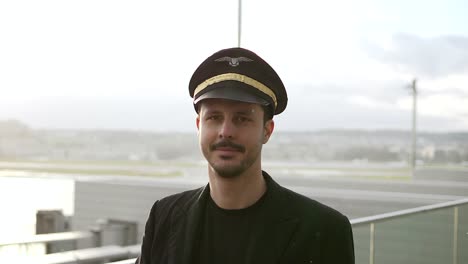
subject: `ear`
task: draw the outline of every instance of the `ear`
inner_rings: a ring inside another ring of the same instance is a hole
[[[264,131],[263,144],[266,144],[271,136],[273,132],[274,128],[274,121],[271,119],[266,122],[264,126]]]
[[[197,115],[196,119],[196,123],[197,131],[201,130],[200,129],[200,115]]]

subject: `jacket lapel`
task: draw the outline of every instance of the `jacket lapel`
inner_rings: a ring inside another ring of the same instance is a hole
[[[171,224],[176,227],[173,228],[177,233],[172,236],[171,243],[176,246],[172,256],[174,261],[169,263],[182,264],[188,264],[192,262],[195,256],[194,251],[198,245],[197,240],[200,236],[202,222],[207,198],[209,194],[209,188],[208,185],[198,191],[193,198],[180,208],[180,215],[173,218],[173,221],[178,221]]]
[[[296,233],[299,222],[298,218],[290,213],[287,206],[287,200],[284,195],[280,194],[284,191],[269,175],[264,172],[264,176],[267,182],[268,190],[268,201],[262,211],[261,220],[262,218],[262,223],[257,223],[256,227],[262,227],[255,230],[253,236],[255,238],[247,251],[248,258],[247,263],[253,264],[256,263],[279,263],[285,251],[289,246],[293,240]]]
[[[261,213],[261,222],[253,225],[257,227],[253,232],[252,237],[254,238],[247,247],[246,263],[250,264],[265,263],[279,263],[285,251],[294,239],[297,229],[299,223],[299,219],[290,213],[287,204],[287,199],[281,194],[284,190],[267,174],[264,171],[264,176],[267,182],[269,199]],[[195,252],[201,233],[201,227],[205,209],[206,202],[209,194],[209,187],[208,185],[198,191],[196,195],[180,208],[180,213],[173,218],[171,225],[180,227],[171,228],[176,232],[171,236],[170,243],[175,246],[172,255],[174,261],[169,263],[182,264],[190,264],[196,256]]]
[[[296,228],[298,223],[298,219],[292,218],[281,222],[266,224],[264,229],[259,233],[254,242],[248,249],[247,254],[248,258],[246,263],[252,264],[259,263],[279,263],[279,262],[292,239],[295,234]]]

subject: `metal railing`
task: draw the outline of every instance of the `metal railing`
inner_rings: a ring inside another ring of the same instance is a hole
[[[107,263],[116,260],[135,258],[139,255],[141,245],[125,246],[110,245],[99,247],[82,249],[44,255],[38,256],[26,256],[13,258],[11,263],[32,264],[66,264],[89,263]]]
[[[135,263],[137,258],[133,258],[131,259],[123,260],[115,262],[110,262],[106,264],[133,264]]]
[[[378,264],[383,263],[422,263],[426,264],[437,263],[450,263],[455,264],[468,263],[468,198],[460,200],[425,206],[351,220],[354,236],[356,259],[356,263]],[[73,259],[73,261],[95,259],[111,259],[115,257],[136,257],[139,252],[139,245],[130,247],[108,248],[98,248],[53,254],[41,257],[45,260],[54,257]],[[30,245],[72,241],[76,241],[80,239],[93,238],[93,233],[88,231],[82,232],[70,232],[39,235],[7,242],[0,242],[0,248],[12,245]],[[53,263],[68,263],[59,261]],[[133,262],[128,260],[121,263]]]
[[[459,200],[404,210],[351,220],[355,239],[356,263],[367,263],[372,264],[379,263],[468,263],[468,198]]]
[[[81,239],[91,238],[93,237],[93,233],[89,231],[77,231],[73,232],[66,232],[56,233],[44,234],[34,235],[27,237],[23,238],[11,239],[7,241],[0,241],[0,247],[4,246],[15,245],[28,244],[43,243],[58,242],[73,241]]]
[[[33,235],[26,237],[22,237],[2,241],[0,238],[0,256],[8,255],[8,253],[16,255],[22,252],[27,255],[32,255],[37,254],[41,255],[47,253],[46,250],[48,245],[55,245],[55,251],[62,251],[76,249],[76,245],[77,241],[86,239],[91,240],[95,239],[93,232],[87,231],[75,231],[73,232],[66,232],[45,234]]]

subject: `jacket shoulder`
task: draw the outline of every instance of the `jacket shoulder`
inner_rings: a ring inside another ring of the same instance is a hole
[[[195,202],[197,197],[203,192],[204,188],[202,188],[186,191],[168,196],[156,201],[151,208],[145,227],[142,245],[141,254],[137,263],[143,263],[147,264],[152,263],[158,263],[165,262],[169,256],[169,244],[168,242],[173,232],[172,228],[176,221],[181,219],[180,215],[185,213],[191,205]]]
[[[300,217],[300,218],[311,219],[309,218],[318,219],[322,219],[326,220],[330,224],[334,224],[333,222],[349,221],[347,217],[337,210],[320,202],[281,186],[282,191],[284,195],[291,213]],[[332,221],[332,223],[329,222]]]
[[[291,216],[298,218],[300,224],[298,231],[297,241],[302,241],[305,246],[293,255],[300,255],[300,252],[307,252],[311,255],[312,259],[317,259],[319,263],[333,263],[354,264],[354,246],[352,228],[348,218],[337,210],[317,201],[283,187],[282,187],[288,209]],[[314,248],[307,248],[311,245]]]
[[[153,209],[157,211],[164,211],[168,212],[174,210],[172,209],[177,209],[189,206],[199,197],[205,188],[204,186],[199,188],[182,192],[170,195],[156,201],[153,206]]]

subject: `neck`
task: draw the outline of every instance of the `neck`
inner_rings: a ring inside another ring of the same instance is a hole
[[[260,168],[254,171],[247,170],[244,174],[231,178],[225,178],[218,175],[214,172],[212,168],[209,169],[210,195],[215,203],[220,207],[224,209],[241,209],[246,208],[252,205],[261,198],[266,191],[266,183]]]

